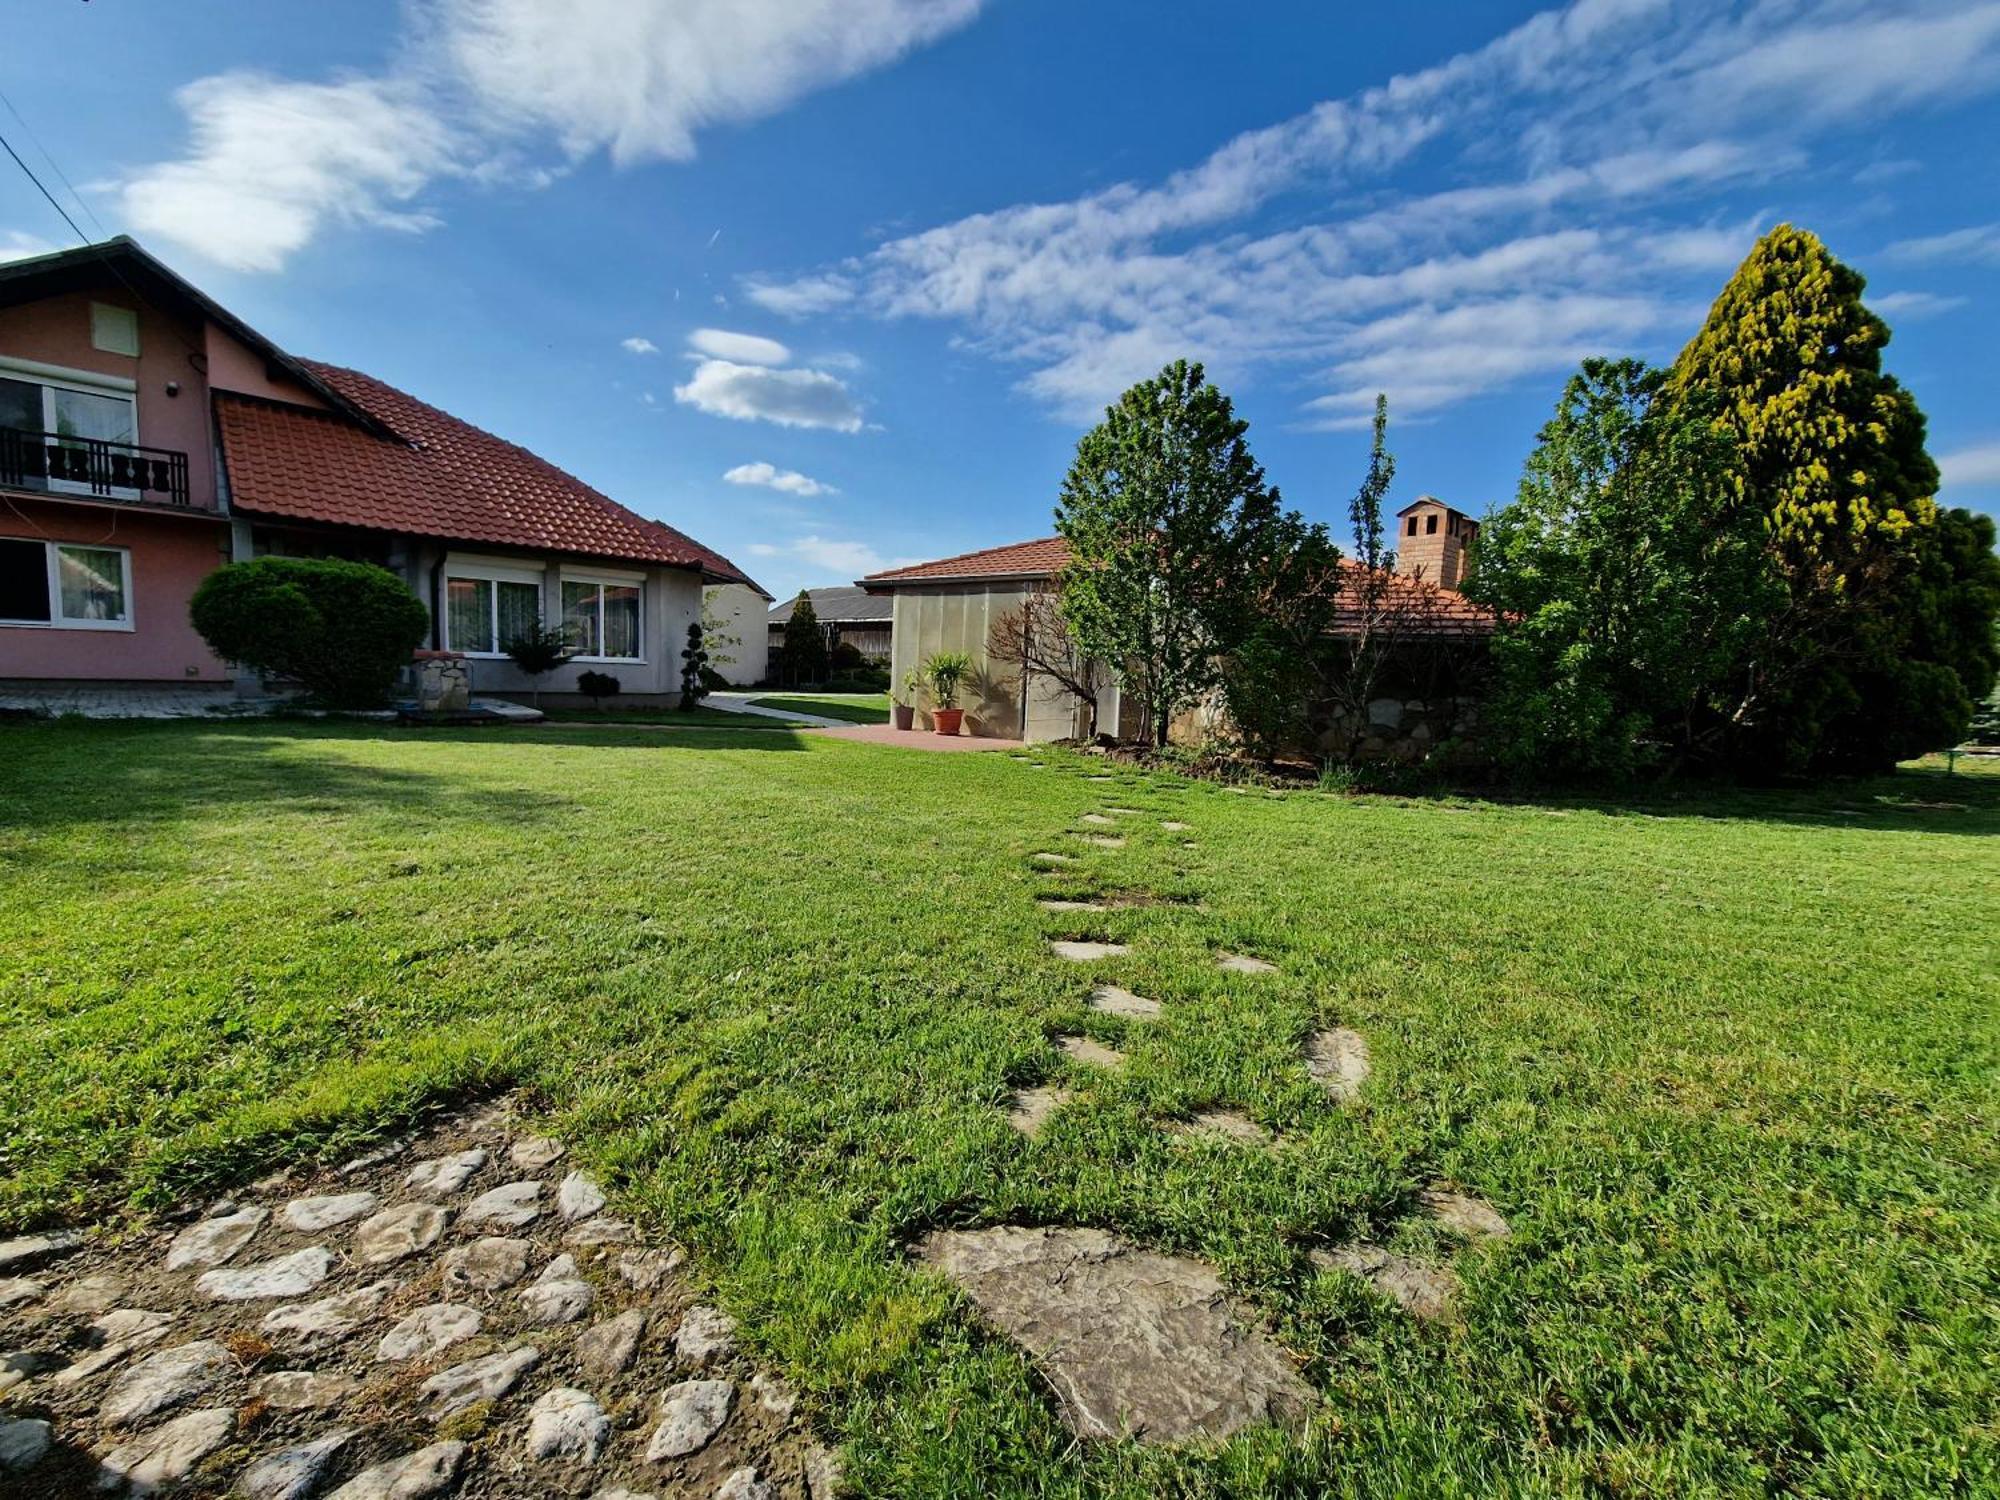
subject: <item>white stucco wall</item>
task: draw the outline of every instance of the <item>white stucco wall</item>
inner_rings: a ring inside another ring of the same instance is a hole
[[[709,587],[706,592],[706,615],[717,626],[708,645],[712,658],[719,653],[735,658],[730,663],[712,662],[718,672],[733,685],[746,686],[764,681],[768,671],[769,633],[767,623],[768,601],[752,589],[741,585]],[[716,635],[735,638],[723,643],[712,638]]]

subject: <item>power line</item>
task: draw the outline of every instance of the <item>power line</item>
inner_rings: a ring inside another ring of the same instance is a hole
[[[89,238],[59,201],[47,188],[33,170],[21,157],[4,135],[0,133],[0,145],[19,167],[61,217],[82,244],[90,244]]]
[[[105,227],[14,103],[4,91],[0,91],[0,102],[20,125],[21,129],[78,206],[97,230],[100,238],[110,238]]]

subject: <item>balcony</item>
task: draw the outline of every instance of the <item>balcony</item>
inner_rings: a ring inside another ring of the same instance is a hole
[[[210,511],[216,508],[212,503],[196,505],[190,494],[188,456],[185,452],[0,425],[0,486],[40,491],[55,496],[76,496]]]

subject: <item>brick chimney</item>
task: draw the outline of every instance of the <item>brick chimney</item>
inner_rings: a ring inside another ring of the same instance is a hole
[[[1456,591],[1466,572],[1466,549],[1478,533],[1479,523],[1463,513],[1426,494],[1397,513],[1396,566],[1399,573],[1418,577]]]

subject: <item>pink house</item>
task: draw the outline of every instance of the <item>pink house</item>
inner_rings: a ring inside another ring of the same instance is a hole
[[[539,685],[560,696],[584,669],[611,673],[637,702],[672,695],[678,684],[679,652],[709,585],[756,585],[727,560],[666,524],[639,516],[544,460],[366,375],[298,358],[276,347],[125,237],[94,246],[0,265],[0,683],[178,683],[230,691],[236,674],[190,628],[187,605],[202,577],[224,562],[269,554],[338,556],[373,562],[395,571],[432,610],[431,648],[464,654],[477,692],[506,695],[535,687],[504,655],[509,634],[537,619],[568,631],[576,658]]]

